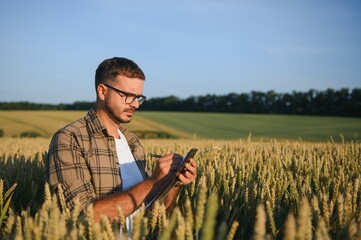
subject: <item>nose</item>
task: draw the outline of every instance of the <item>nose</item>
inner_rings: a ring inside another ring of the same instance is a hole
[[[132,103],[130,103],[130,106],[136,108],[134,109],[138,109],[140,105],[139,102],[137,98],[136,97]]]

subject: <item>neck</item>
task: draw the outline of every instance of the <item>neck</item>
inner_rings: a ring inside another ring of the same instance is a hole
[[[115,138],[119,139],[120,137],[118,131],[120,124],[115,122],[112,118],[110,118],[106,112],[99,109],[97,109],[95,110],[97,115],[100,120],[105,126],[109,134]]]

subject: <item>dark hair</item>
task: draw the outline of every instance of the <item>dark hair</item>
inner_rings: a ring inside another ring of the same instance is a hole
[[[136,63],[129,59],[125,58],[117,57],[112,57],[114,58],[104,60],[98,67],[96,70],[95,77],[95,87],[96,89],[98,85],[102,83],[106,83],[113,80],[118,76],[125,76],[129,78],[138,78],[144,80],[145,80],[145,76],[143,72]]]

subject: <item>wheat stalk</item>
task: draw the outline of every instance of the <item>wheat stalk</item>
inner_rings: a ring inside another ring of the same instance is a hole
[[[295,240],[296,238],[296,222],[294,217],[292,213],[288,214],[287,219],[285,223],[283,237],[284,240]]]
[[[218,207],[217,208],[218,202],[218,198],[216,194],[214,193],[212,193],[209,197],[207,201],[206,213],[205,214],[205,219],[202,226],[202,230],[201,239],[213,239],[214,237],[214,230],[216,223],[216,218]]]
[[[265,209],[263,204],[259,204],[256,211],[256,219],[255,223],[253,240],[262,240],[265,238],[266,234],[266,214]]]

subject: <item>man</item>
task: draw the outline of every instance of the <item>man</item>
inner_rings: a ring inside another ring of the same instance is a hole
[[[103,61],[96,70],[95,83],[97,97],[95,109],[91,109],[86,116],[57,131],[51,141],[46,162],[46,170],[50,186],[55,191],[59,184],[63,190],[67,206],[72,209],[77,198],[84,210],[89,206],[93,206],[94,217],[97,222],[103,214],[113,220],[118,220],[118,208],[120,207],[124,215],[128,216],[138,209],[142,203],[146,203],[154,197],[168,179],[173,175],[183,157],[178,154],[172,153],[164,156],[159,159],[152,174],[147,174],[145,152],[137,137],[121,124],[130,122],[135,112],[144,101],[146,97],[142,95],[145,77],[141,69],[130,59],[114,57]],[[184,172],[178,177],[179,183],[167,196],[164,203],[169,210],[173,205],[180,187],[191,183],[196,178],[196,163],[192,158]]]

